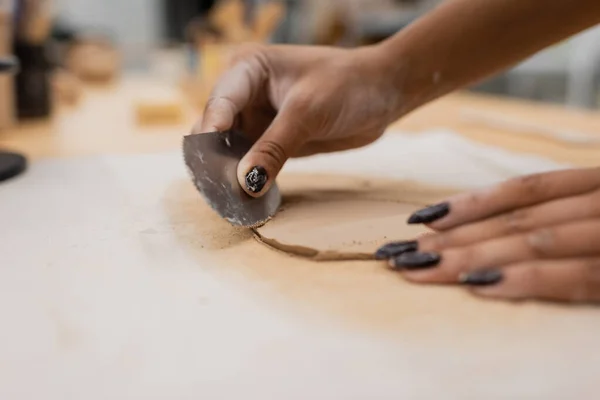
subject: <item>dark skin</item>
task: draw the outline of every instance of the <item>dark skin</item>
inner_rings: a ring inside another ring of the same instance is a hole
[[[198,128],[200,132],[221,131],[237,126],[256,141],[253,148],[238,164],[238,179],[241,186],[252,196],[259,197],[267,191],[288,158],[357,148],[377,140],[390,123],[432,100],[505,69],[538,51],[600,22],[600,0],[448,0],[408,28],[381,44],[351,50],[305,46],[253,46],[242,49],[227,72],[216,86]],[[519,178],[488,189],[451,198],[442,205],[443,212],[419,222],[428,224],[435,232],[409,245],[399,246],[384,257],[410,281],[420,283],[460,283],[478,286],[472,291],[481,296],[508,299],[542,299],[581,302],[600,302],[600,169],[580,169]],[[268,178],[266,184],[256,193],[247,189],[246,176],[256,166],[264,167]],[[428,264],[415,270],[415,261]]]

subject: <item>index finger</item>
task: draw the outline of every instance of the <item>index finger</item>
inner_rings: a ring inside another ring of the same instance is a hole
[[[566,170],[526,176],[510,180],[488,189],[454,196],[443,203],[420,210],[411,216],[410,223],[425,223],[434,229],[444,231],[465,224],[481,220],[513,210],[538,204],[561,198],[585,194],[600,188],[600,169],[596,168]]]
[[[250,101],[254,94],[259,89],[264,78],[261,68],[255,68],[250,61],[242,61],[229,70],[219,79],[212,92],[204,110],[200,125],[200,132],[206,132],[225,131],[231,129],[234,123],[236,117],[246,106]]]

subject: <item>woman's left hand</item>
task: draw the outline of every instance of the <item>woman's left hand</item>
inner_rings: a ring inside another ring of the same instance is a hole
[[[410,281],[418,283],[460,283],[471,288],[475,294],[486,297],[509,299],[538,299],[575,302],[600,302],[600,168],[561,171],[527,176],[511,180],[486,190],[456,196],[443,203],[419,211],[412,215],[408,223],[424,223],[436,231],[413,242],[389,243],[377,252],[377,258],[389,260],[391,266],[399,271]]]

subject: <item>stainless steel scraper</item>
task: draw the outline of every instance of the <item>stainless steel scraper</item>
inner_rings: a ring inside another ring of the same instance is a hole
[[[281,202],[281,196],[277,185],[273,184],[269,191],[259,198],[254,198],[245,193],[238,183],[236,170],[240,160],[248,151],[253,144],[240,133],[235,131],[192,134],[184,137],[183,146],[184,159],[196,187],[204,197],[209,205],[222,217],[234,225],[254,228],[265,224],[279,209]]]

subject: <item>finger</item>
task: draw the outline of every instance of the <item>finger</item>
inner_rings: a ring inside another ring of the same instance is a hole
[[[517,300],[533,299],[574,302],[600,302],[600,258],[582,258],[558,260],[545,260],[514,264],[501,270],[502,279],[489,285],[477,286],[477,274],[482,275],[481,270],[462,277],[462,281],[466,286],[470,286],[472,281],[476,286],[472,286],[472,293],[484,297]]]
[[[480,269],[495,268],[524,261],[600,256],[600,219],[588,221],[582,221],[550,228],[535,230],[527,233],[498,238],[463,247],[448,249],[438,253],[434,252],[426,252],[406,253],[395,258],[390,262],[393,267],[405,271],[406,278],[417,282],[440,283],[451,283],[456,281],[461,273]],[[428,255],[430,259],[436,257],[438,262],[420,266],[417,259],[423,254]]]
[[[481,221],[464,225],[445,231],[423,237],[419,240],[419,248],[423,251],[437,251],[453,247],[461,247],[499,237],[526,232],[544,227],[549,227],[557,225],[596,217],[600,217],[600,190],[596,190],[587,194],[551,201],[538,205],[515,210]]]
[[[266,78],[264,70],[257,59],[250,59],[240,62],[222,76],[215,86],[207,103],[201,120],[199,133],[221,131],[225,131],[231,129],[234,124],[236,116],[246,107],[253,97],[261,87]]]
[[[239,162],[237,172],[239,183],[250,196],[259,197],[269,190],[286,161],[293,154],[308,140],[309,130],[304,121],[305,110],[302,102],[293,99],[283,106],[265,133],[257,140],[249,151]]]
[[[477,221],[512,210],[525,207],[560,198],[574,196],[589,192],[600,187],[600,168],[595,168],[585,169],[569,170],[533,175],[517,178],[484,190],[455,196],[443,203],[420,210],[411,216],[408,223],[426,223],[436,230],[447,230],[466,223]]]

